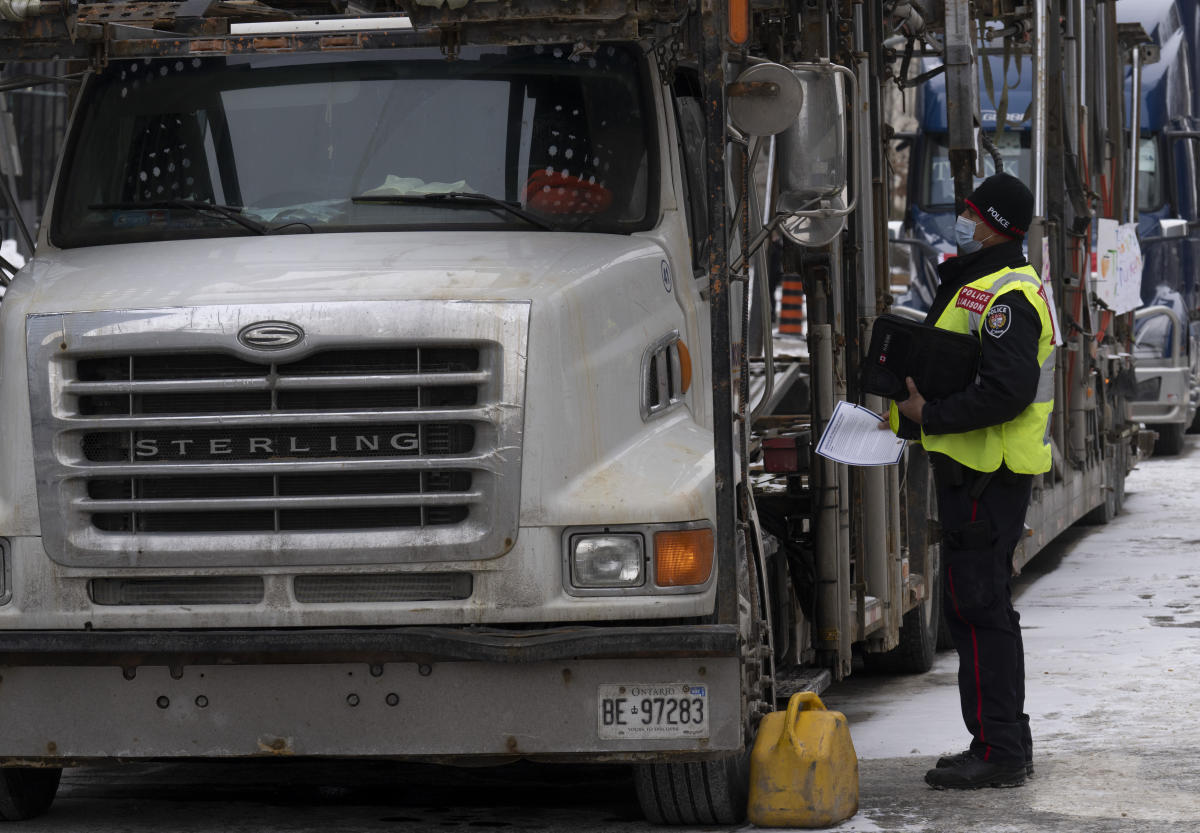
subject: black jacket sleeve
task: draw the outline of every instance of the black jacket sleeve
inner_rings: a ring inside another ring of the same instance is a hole
[[[1037,355],[1041,324],[1036,310],[1021,291],[1009,291],[999,298],[981,325],[981,352],[979,373],[976,382],[964,390],[936,401],[928,401],[922,410],[923,428],[926,434],[958,433],[1001,424],[1014,418],[1033,402],[1037,392],[1040,370]],[[1006,313],[1006,319],[996,313]]]

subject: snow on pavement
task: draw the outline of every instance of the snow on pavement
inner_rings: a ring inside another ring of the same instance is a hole
[[[1124,823],[1184,823],[1179,830],[1200,830],[1200,713],[1200,448],[1200,438],[1190,437],[1182,456],[1142,461],[1128,479],[1124,513],[1106,527],[1074,527],[1031,562],[1015,585],[1017,611],[1021,612],[1027,664],[1027,710],[1031,716],[1037,773],[1021,792],[1020,804],[1030,812],[1078,820],[1078,830],[1090,830],[1102,818]],[[968,738],[961,722],[956,686],[957,656],[950,651],[941,653],[929,674],[897,678],[854,676],[825,693],[827,706],[846,712],[864,772],[873,760],[919,758],[902,765],[920,790],[920,777],[936,756],[965,748]],[[849,831],[932,830],[918,812],[909,827],[894,815],[886,827],[873,826],[864,776],[864,812],[838,829]]]

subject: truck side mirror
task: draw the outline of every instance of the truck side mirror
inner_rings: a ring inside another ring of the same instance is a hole
[[[766,62],[747,67],[727,89],[729,118],[735,128],[746,135],[765,136],[778,134],[796,123],[800,115],[804,99],[801,82],[790,69],[779,64]]]
[[[808,118],[798,119],[777,137],[779,196],[776,210],[785,216],[778,227],[788,238],[799,245],[818,246],[828,243],[844,228],[845,218],[854,208],[857,200],[848,184],[851,165],[847,137],[847,104],[845,82],[849,79],[853,99],[857,100],[857,81],[852,71],[832,64],[793,64],[789,68],[801,85]]]
[[[1159,223],[1164,238],[1182,238],[1187,236],[1188,226],[1188,221],[1183,219],[1173,218],[1160,218]]]

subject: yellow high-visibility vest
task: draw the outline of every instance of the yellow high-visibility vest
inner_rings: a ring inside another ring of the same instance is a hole
[[[1026,265],[1015,269],[1005,268],[975,280],[961,287],[934,324],[941,329],[983,337],[981,323],[988,321],[998,300],[1008,292],[1022,292],[1037,312],[1041,323],[1037,354],[1040,370],[1038,388],[1033,402],[1012,420],[1001,424],[959,433],[927,435],[922,427],[920,441],[926,450],[945,454],[965,466],[981,472],[996,471],[1003,462],[1013,472],[1024,474],[1040,474],[1051,468],[1050,418],[1053,406],[1055,359],[1053,341],[1054,325],[1051,318],[1050,307],[1039,278],[1032,266]],[[898,412],[894,402],[891,407],[891,423],[894,430],[898,427]],[[997,317],[1005,314],[1002,309],[994,311]]]

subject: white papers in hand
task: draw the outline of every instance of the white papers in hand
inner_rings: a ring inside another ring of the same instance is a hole
[[[878,426],[883,418],[869,409],[844,401],[839,401],[829,422],[816,447],[816,453],[837,462],[855,466],[874,466],[898,463],[907,442],[898,437],[890,430],[881,430]]]

